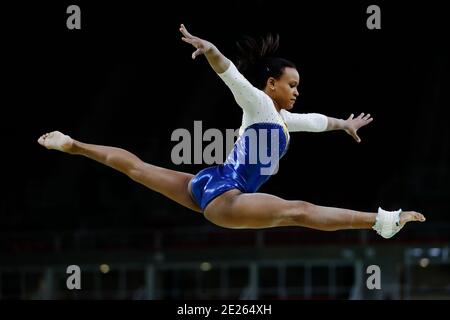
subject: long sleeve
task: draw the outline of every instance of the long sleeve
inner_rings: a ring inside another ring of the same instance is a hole
[[[287,125],[290,132],[302,131],[313,132],[321,132],[326,131],[328,123],[328,118],[324,115],[316,113],[307,113],[303,114],[297,113],[291,113],[286,110],[281,110],[281,113]]]
[[[245,111],[251,114],[255,114],[260,109],[262,104],[266,103],[268,102],[264,100],[270,99],[264,92],[258,89],[251,84],[238,70],[235,65],[231,61],[229,68],[225,72],[218,74],[219,76],[231,90],[234,96],[236,101],[241,108]]]

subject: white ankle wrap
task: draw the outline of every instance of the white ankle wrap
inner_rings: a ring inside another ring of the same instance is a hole
[[[400,225],[400,215],[402,211],[401,209],[394,211],[386,211],[379,207],[378,209],[378,213],[376,217],[376,222],[372,228],[380,235],[384,238],[390,238],[396,234],[402,228]]]

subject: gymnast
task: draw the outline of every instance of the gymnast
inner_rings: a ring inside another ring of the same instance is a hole
[[[279,47],[279,36],[268,35],[259,41],[249,38],[237,43],[239,53],[236,65],[223,55],[215,45],[188,32],[185,26],[180,24],[181,40],[195,48],[191,59],[204,55],[212,68],[229,88],[243,113],[239,136],[225,162],[202,170],[195,175],[163,168],[144,162],[135,155],[123,149],[80,142],[58,131],[47,133],[38,138],[38,143],[47,148],[75,155],[81,155],[106,165],[125,174],[135,181],[190,209],[202,213],[206,219],[219,226],[227,228],[265,228],[285,226],[299,226],[325,231],[353,229],[373,229],[384,238],[391,238],[409,221],[426,221],[423,215],[414,211],[387,211],[379,207],[377,212],[366,212],[322,206],[299,200],[286,200],[276,196],[257,192],[276,170],[279,161],[289,148],[290,132],[306,131],[315,132],[343,130],[360,143],[357,130],[373,121],[370,114],[350,115],[346,120],[329,117],[318,113],[290,113],[299,94],[300,77],[294,63],[274,55]],[[278,156],[270,158],[270,163],[264,162],[257,154],[255,162],[248,161],[249,155],[261,146]]]

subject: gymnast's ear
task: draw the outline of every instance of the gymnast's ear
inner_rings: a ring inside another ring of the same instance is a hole
[[[273,77],[269,77],[266,82],[266,88],[270,91],[274,90],[276,79]]]

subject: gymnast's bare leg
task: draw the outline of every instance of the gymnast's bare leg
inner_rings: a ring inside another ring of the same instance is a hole
[[[54,149],[71,154],[84,156],[122,172],[135,181],[157,192],[194,211],[201,212],[200,208],[192,199],[188,190],[188,184],[194,175],[152,165],[144,162],[135,155],[123,149],[112,147],[83,143],[72,138],[57,131],[41,135],[38,141],[41,145],[49,149]]]
[[[350,229],[370,229],[375,225],[377,213],[356,211],[352,210],[330,207],[320,206],[304,201],[289,201],[269,194],[259,193],[242,193],[237,190],[230,190],[213,200],[205,209],[205,217],[216,224],[226,227],[233,228],[262,228],[286,226],[301,226],[324,231],[332,231]],[[413,221],[425,222],[425,218],[422,214],[412,211],[403,211],[400,216],[400,223],[402,226],[408,222]]]

